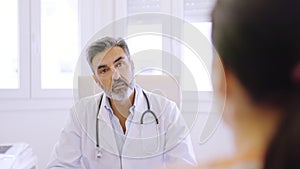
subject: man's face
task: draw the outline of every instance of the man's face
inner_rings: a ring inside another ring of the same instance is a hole
[[[133,63],[125,53],[122,48],[118,47],[111,47],[103,52],[96,54],[92,61],[93,69],[95,73],[94,78],[95,80],[100,86],[106,94],[111,99],[120,101],[129,98],[133,91],[134,84]]]

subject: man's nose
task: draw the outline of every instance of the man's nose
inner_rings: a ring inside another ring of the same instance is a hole
[[[113,76],[112,74],[112,79],[115,80],[119,79],[120,78],[120,74],[118,69],[112,68]]]

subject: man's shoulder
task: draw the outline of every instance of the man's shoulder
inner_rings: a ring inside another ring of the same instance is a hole
[[[141,87],[137,85],[138,90],[141,91],[141,90],[145,92],[148,97],[155,102],[156,101],[161,102],[166,104],[170,104],[172,105],[174,104],[178,106],[177,104],[179,104],[179,100],[180,96],[179,96],[178,92],[170,93],[170,91],[168,92],[164,91],[160,89],[155,89],[149,90]]]
[[[175,102],[171,100],[162,92],[160,91],[148,91],[144,89],[142,90],[145,92],[147,96],[152,98],[153,99],[159,100],[165,102]]]
[[[90,103],[94,104],[99,102],[101,97],[103,97],[103,93],[102,92],[97,94],[89,96],[88,96],[81,98],[77,101],[75,105],[92,104]]]
[[[168,97],[164,95],[164,93],[157,91],[152,91],[154,92],[144,90],[147,96],[148,98],[149,96],[149,101],[151,105],[155,105],[155,107],[163,109],[167,107],[172,108],[177,107],[176,103],[172,100],[168,98]]]
[[[83,113],[81,112],[91,111],[95,109],[95,108],[99,106],[96,105],[99,105],[100,100],[103,95],[104,94],[100,93],[99,94],[88,96],[81,98],[76,102],[77,101],[73,101],[75,102],[73,107],[71,108],[73,109],[77,112]]]

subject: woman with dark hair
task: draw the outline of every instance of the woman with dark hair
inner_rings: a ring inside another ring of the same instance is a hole
[[[225,98],[224,117],[225,122],[229,124],[233,131],[235,139],[235,152],[233,156],[225,159],[219,160],[204,166],[200,166],[197,168],[240,169],[293,169],[300,168],[300,49],[300,0],[218,0],[212,14],[213,29],[212,34],[213,43],[218,53],[225,71],[215,70],[215,75],[219,75],[218,81],[222,83],[214,84],[215,90],[220,96]]]
[[[226,96],[224,118],[234,130],[237,156],[233,159],[238,159],[234,165],[245,163],[247,160],[258,165],[253,168],[276,169],[295,169],[300,167],[300,82],[300,1],[292,0],[219,0],[212,14],[213,22],[213,30],[212,36],[214,45],[219,54],[224,67],[226,87]]]

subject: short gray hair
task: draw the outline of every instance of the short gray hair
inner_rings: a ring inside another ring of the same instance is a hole
[[[126,55],[130,58],[130,53],[127,44],[124,39],[120,38],[114,39],[116,38],[110,37],[104,37],[92,43],[87,49],[87,60],[90,67],[93,72],[92,61],[97,54],[103,52],[109,48],[114,47],[118,47],[122,48]]]

